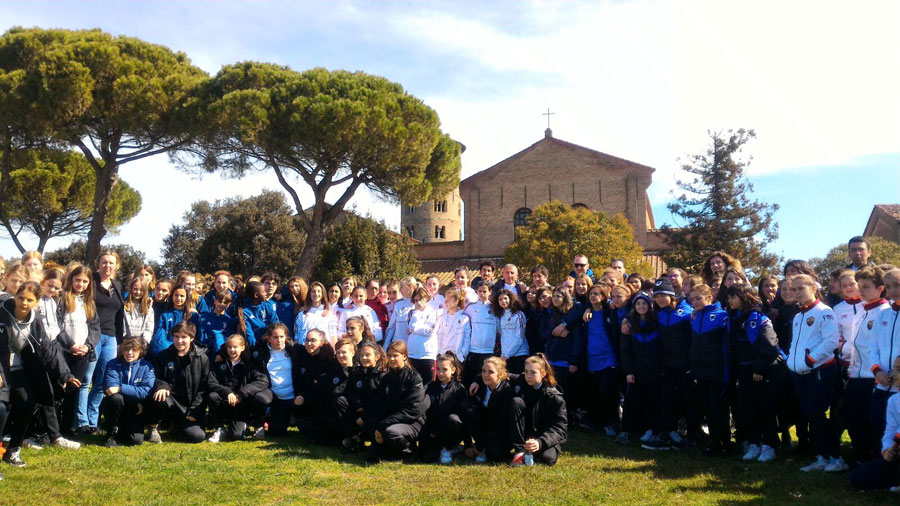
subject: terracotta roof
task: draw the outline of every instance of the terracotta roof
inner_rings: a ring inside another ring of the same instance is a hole
[[[474,183],[495,169],[502,166],[515,159],[523,156],[527,154],[538,146],[544,143],[552,143],[564,147],[584,151],[597,158],[618,164],[623,164],[629,167],[648,174],[655,172],[654,168],[601,152],[562,140],[551,137],[545,137],[527,148],[505,159],[500,162],[465,179],[460,184],[461,187]]]
[[[900,222],[900,204],[876,204],[875,207],[883,211],[892,216]]]

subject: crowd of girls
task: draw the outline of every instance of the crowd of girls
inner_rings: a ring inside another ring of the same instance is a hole
[[[527,286],[514,265],[504,265],[495,281],[493,263],[483,262],[473,280],[466,266],[455,269],[453,282],[443,287],[436,276],[361,283],[351,276],[331,284],[291,277],[285,284],[272,272],[243,279],[223,270],[213,274],[207,291],[202,276],[183,271],[173,279],[157,279],[149,265],[121,276],[115,252],[105,251],[93,265],[50,266],[33,253],[5,269],[0,317],[0,429],[6,437],[4,461],[24,466],[21,448],[50,444],[77,449],[81,436],[103,429],[108,447],[161,442],[164,437],[195,443],[285,436],[293,429],[315,443],[339,445],[346,452],[364,452],[366,459],[413,458],[444,463],[467,459],[525,465],[557,462],[570,423],[652,451],[698,446],[710,457],[737,453],[745,461],[769,462],[793,448],[813,459],[802,471],[840,472],[852,468],[851,481],[860,488],[887,487],[900,482],[900,402],[895,394],[900,383],[900,269],[869,264],[865,239],[851,238],[852,264],[831,274],[826,300],[819,279],[806,261],[789,261],[780,277],[765,275],[751,286],[739,260],[722,251],[711,253],[696,276],[674,266],[656,280],[630,274],[619,259],[595,273],[584,255],[575,256],[572,273],[552,286],[543,265],[532,268]],[[846,428],[852,447],[844,454],[839,441]]]

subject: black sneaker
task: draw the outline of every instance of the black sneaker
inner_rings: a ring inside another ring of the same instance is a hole
[[[18,467],[25,467],[25,462],[22,460],[20,455],[21,447],[9,448],[3,456],[3,461],[13,466]]]

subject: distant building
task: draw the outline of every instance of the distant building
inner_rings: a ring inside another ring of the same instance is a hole
[[[550,200],[559,200],[575,207],[583,207],[611,214],[623,213],[633,227],[635,240],[643,247],[648,261],[658,270],[663,266],[657,254],[665,248],[664,240],[656,229],[647,190],[651,183],[654,168],[554,138],[549,127],[542,139],[520,152],[462,181],[458,190],[449,195],[418,206],[402,205],[401,210],[401,230],[420,242],[414,249],[421,263],[423,273],[442,273],[442,282],[447,282],[447,272],[462,264],[474,267],[483,259],[499,260],[514,239],[514,227],[525,223],[534,208]]]
[[[900,204],[878,204],[874,206],[869,218],[863,235],[867,237],[870,236],[876,236],[893,242],[900,243]]]

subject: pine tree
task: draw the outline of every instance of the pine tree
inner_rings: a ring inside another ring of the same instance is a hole
[[[750,273],[757,274],[773,269],[779,261],[778,256],[767,251],[766,246],[778,237],[778,226],[773,217],[779,206],[749,199],[754,186],[745,179],[745,170],[750,161],[738,158],[744,144],[755,137],[754,130],[707,131],[712,142],[705,153],[691,156],[681,169],[695,177],[690,181],[677,180],[677,187],[683,193],[667,206],[677,221],[684,221],[683,227],[676,228],[666,225],[661,229],[672,250],[663,256],[668,265],[696,270],[712,251],[722,250],[738,258]]]

